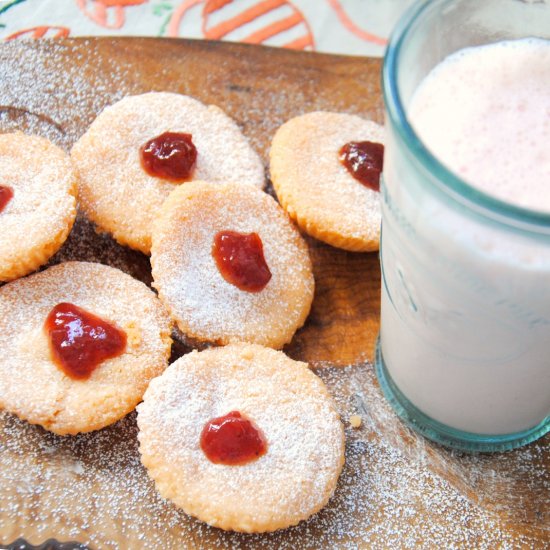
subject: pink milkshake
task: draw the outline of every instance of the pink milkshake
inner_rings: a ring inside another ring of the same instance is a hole
[[[522,207],[550,212],[550,42],[539,39],[522,39],[462,50],[452,55],[430,72],[414,94],[408,112],[409,120],[419,136],[436,157],[470,184],[495,197]]]
[[[420,82],[406,108],[407,119],[425,147],[453,174],[403,152],[402,137],[390,127],[384,174],[382,247],[381,254],[383,277],[379,374],[403,402],[396,409],[411,407],[427,417],[427,436],[433,419],[442,426],[434,431],[457,430],[450,438],[477,441],[475,434],[506,437],[519,434],[514,446],[526,440],[521,434],[547,432],[550,416],[550,41],[530,38],[462,49],[443,60]]]

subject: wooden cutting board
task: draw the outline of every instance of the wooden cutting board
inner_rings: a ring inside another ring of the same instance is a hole
[[[308,238],[316,282],[316,293],[310,318],[285,351],[292,357],[310,362],[335,397],[347,430],[346,465],[333,499],[321,513],[296,527],[268,535],[246,535],[222,532],[197,522],[158,497],[139,462],[134,414],[105,430],[76,437],[58,437],[0,412],[0,546],[22,536],[37,544],[51,537],[82,542],[93,548],[283,548],[490,547],[546,548],[550,541],[550,437],[514,452],[488,455],[466,455],[446,450],[421,438],[402,425],[381,396],[371,365],[378,327],[380,276],[377,254],[355,254],[337,250]],[[383,107],[380,88],[380,60],[315,54],[225,43],[141,38],[100,38],[47,42],[13,42],[0,45],[0,131],[20,130],[44,135],[68,150],[103,108],[126,95],[156,90],[180,92],[220,106],[236,119],[266,164],[270,140],[278,126],[290,117],[314,110],[346,111],[383,122]],[[116,266],[149,284],[151,278],[148,257],[121,247],[80,218],[67,243],[52,261],[87,259]],[[174,347],[174,358],[188,351],[193,344],[180,337]],[[349,415],[360,414],[364,422],[359,430],[349,427]]]

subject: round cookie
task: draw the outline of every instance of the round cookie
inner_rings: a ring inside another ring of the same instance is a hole
[[[140,148],[150,140],[166,132],[180,132],[190,134],[197,151],[196,165],[189,179],[194,180],[205,179],[215,183],[226,181],[229,177],[242,184],[264,188],[264,168],[258,155],[254,152],[234,121],[216,106],[207,106],[190,97],[172,93],[152,92],[146,94],[127,97],[107,108],[97,117],[88,130],[73,147],[71,154],[80,177],[79,198],[81,210],[102,230],[111,233],[118,242],[148,254],[151,246],[151,224],[164,200],[178,184],[168,180],[149,175],[141,165]]]
[[[154,293],[145,285],[117,269],[100,264],[81,262],[67,262],[5,285],[0,290],[0,407],[30,422],[62,435],[96,430],[115,422],[131,411],[141,399],[150,379],[162,373],[167,365],[171,347],[170,320],[164,308]],[[87,379],[80,380],[69,377],[53,360],[44,324],[49,314],[56,304],[69,302],[108,321],[124,331],[127,337],[126,347],[122,355],[103,361]]]
[[[381,216],[380,212],[379,193],[365,186],[353,177],[339,159],[339,151],[346,143],[366,141],[384,144],[384,130],[382,126],[354,115],[326,112],[312,112],[289,120],[278,129],[272,141],[270,153],[270,174],[279,202],[304,232],[333,246],[352,251],[378,251]]]
[[[0,212],[0,281],[9,281],[30,273],[46,262],[62,245],[70,232],[76,216],[76,176],[69,157],[65,152],[44,138],[17,133],[0,134],[0,187],[3,193],[9,191],[10,197]]]
[[[203,182],[192,182],[179,187],[167,199],[154,226],[151,260],[154,286],[181,330],[195,339],[222,344],[245,341],[278,348],[289,342],[297,329],[302,326],[309,312],[314,292],[314,282],[311,263],[306,245],[299,233],[273,198],[258,189],[234,184],[215,184]],[[272,277],[262,291],[254,292],[242,290],[225,279],[218,268],[212,252],[214,239],[217,232],[232,231],[246,234],[257,233],[262,242],[264,256]]]
[[[316,513],[327,503],[334,491],[344,463],[344,431],[334,404],[323,382],[303,363],[292,360],[279,351],[250,344],[235,344],[229,346],[188,354],[171,365],[162,376],[152,381],[138,409],[139,438],[142,461],[163,497],[171,500],[186,512],[213,526],[228,530],[247,532],[272,531],[294,525]],[[267,445],[266,453],[249,463],[238,465],[215,464],[207,458],[200,445],[201,433],[206,422],[236,410],[252,421],[262,433]]]

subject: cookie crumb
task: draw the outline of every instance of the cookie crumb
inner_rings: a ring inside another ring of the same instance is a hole
[[[351,415],[349,418],[349,422],[351,426],[355,429],[358,429],[361,425],[362,424],[362,420],[361,416],[357,415]]]

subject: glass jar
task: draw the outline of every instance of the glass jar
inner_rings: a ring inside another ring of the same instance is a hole
[[[448,55],[462,48],[530,36],[550,39],[550,4],[507,0],[434,0],[417,3],[402,19],[395,30],[384,61],[383,80],[387,133],[382,191],[382,229],[380,253],[382,273],[381,325],[376,365],[380,386],[398,414],[412,427],[429,438],[446,445],[470,451],[508,450],[528,443],[550,431],[550,214],[509,204],[477,190],[446,168],[421,142],[406,117],[411,97],[424,77]],[[550,115],[541,109],[541,117]]]

